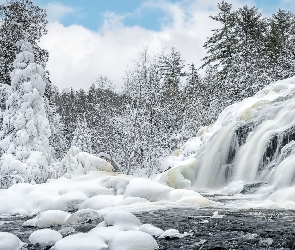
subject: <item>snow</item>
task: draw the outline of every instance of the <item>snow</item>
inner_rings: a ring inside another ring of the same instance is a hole
[[[68,178],[70,178],[73,176],[77,176],[82,175],[91,171],[95,171],[99,170],[104,171],[112,171],[113,168],[110,163],[103,159],[85,152],[74,146],[72,146],[69,150],[68,152],[61,162],[55,170],[55,177],[59,177],[64,176]]]
[[[213,215],[211,217],[211,218],[216,219],[220,219],[224,217],[226,215],[220,215],[218,211],[213,212]]]
[[[48,120],[46,116],[44,102],[43,98],[46,84],[42,79],[44,72],[43,68],[34,62],[34,56],[32,52],[32,45],[28,42],[20,41],[20,53],[16,55],[14,63],[14,69],[11,73],[11,89],[12,93],[6,101],[6,109],[3,115],[3,130],[0,142],[0,149],[3,153],[0,162],[0,187],[8,187],[21,180],[21,182],[44,182],[48,177],[48,166],[49,138],[51,133]]]
[[[49,229],[42,229],[34,232],[30,235],[29,240],[32,244],[39,244],[39,245],[44,247],[47,246],[51,246],[55,245],[55,243],[62,239],[62,235],[56,231]]]
[[[161,229],[150,224],[144,224],[139,227],[139,231],[141,231],[149,234],[153,236],[157,236],[157,237],[164,233],[165,232]]]
[[[24,245],[24,243],[16,236],[10,233],[4,232],[0,232],[0,249],[7,250],[20,250]]]
[[[156,240],[151,236],[150,235],[143,232],[137,231],[123,231],[114,236],[114,237],[110,242],[110,250],[154,250],[158,248],[158,246]]]
[[[190,190],[177,190],[151,180],[105,171],[90,171],[84,175],[75,173],[68,178],[62,177],[55,179],[48,180],[47,183],[40,184],[18,183],[7,189],[0,189],[0,214],[15,214],[35,216],[22,224],[36,229],[31,235],[30,240],[33,244],[54,245],[52,249],[57,250],[77,249],[81,250],[102,249],[118,250],[123,249],[145,250],[157,248],[157,244],[153,237],[163,234],[163,230],[147,223],[143,225],[140,221],[132,212],[136,212],[174,207],[179,205],[199,207],[208,206],[211,202],[194,191]],[[75,224],[97,219],[101,221],[96,227],[86,233],[76,233],[74,228]],[[56,225],[62,226],[58,233],[49,228]]]
[[[80,206],[79,209],[86,209],[88,208],[96,210],[102,209],[104,208],[116,206],[123,198],[122,196],[106,195],[99,195],[92,197],[83,202]]]
[[[107,245],[108,246],[103,238],[95,234],[89,233],[79,233],[77,234],[71,235],[64,238],[56,243],[52,249],[53,250],[100,250],[107,249]]]
[[[75,223],[79,220],[78,216],[73,215],[67,212],[59,210],[48,210],[46,211],[40,213],[40,214],[33,218],[25,222],[24,222],[23,226],[27,226],[43,228],[50,227],[56,225],[62,225],[66,224]]]
[[[225,195],[231,195],[238,197],[246,184],[265,183],[268,187],[260,186],[255,190],[261,206],[286,207],[295,206],[295,188],[293,180],[295,173],[294,165],[295,153],[294,138],[295,118],[295,77],[271,83],[252,97],[247,98],[224,109],[214,124],[201,128],[196,137],[189,140],[179,149],[177,155],[171,155],[162,161],[163,168],[168,166],[172,167],[158,177],[160,182],[174,188],[185,188],[199,191],[212,192]],[[269,157],[266,152],[267,147],[269,151],[274,150]],[[246,137],[241,139],[241,135]],[[244,138],[243,142],[239,141]]]
[[[131,213],[124,211],[113,211],[104,216],[104,222],[109,226],[118,226],[122,228],[124,228],[124,230],[131,230],[128,228],[137,228],[142,225],[138,218],[134,215]]]
[[[182,234],[176,229],[169,229],[165,231],[158,237],[161,238],[182,238],[188,236],[192,236],[193,234],[194,233],[189,233],[185,232]]]

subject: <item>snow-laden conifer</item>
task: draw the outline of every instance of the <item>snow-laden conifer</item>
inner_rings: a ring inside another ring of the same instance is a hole
[[[71,145],[77,147],[84,152],[91,153],[92,153],[92,132],[90,128],[88,127],[87,122],[85,116],[81,119],[79,117],[76,128],[74,132],[73,139]]]
[[[48,120],[46,116],[43,97],[46,85],[42,79],[44,71],[42,67],[34,62],[34,54],[30,43],[22,40],[18,43],[21,52],[17,54],[14,63],[14,69],[11,74],[11,87],[12,93],[6,102],[6,110],[3,116],[3,128],[2,137],[0,143],[0,147],[3,153],[0,162],[0,181],[1,187],[7,187],[13,184],[17,180],[28,182],[43,182],[48,176],[48,158],[50,129]]]

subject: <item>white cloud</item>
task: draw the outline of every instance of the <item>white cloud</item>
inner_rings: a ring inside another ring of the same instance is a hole
[[[76,13],[75,12],[75,9],[68,6],[66,6],[60,3],[55,2],[51,2],[46,5],[45,8],[47,12],[47,17],[49,22],[59,21],[60,20],[67,15]]]
[[[216,5],[220,1],[212,0],[205,1],[201,0],[190,1],[184,1],[179,4],[174,4],[164,1],[146,1],[142,8],[159,8],[163,10],[169,22],[165,22],[160,31],[151,31],[137,26],[131,27],[124,26],[122,22],[125,16],[119,16],[113,13],[106,13],[104,24],[98,32],[91,31],[81,26],[74,25],[66,27],[57,22],[51,22],[48,26],[48,34],[41,41],[41,46],[49,51],[50,55],[48,66],[51,75],[51,79],[54,84],[61,88],[72,87],[76,89],[83,88],[88,88],[98,75],[104,75],[110,78],[118,87],[122,86],[122,79],[127,65],[132,65],[134,60],[144,47],[148,47],[151,52],[159,51],[166,47],[174,47],[181,52],[182,58],[188,63],[194,62],[199,67],[206,52],[203,47],[205,41],[211,34],[211,30],[216,27],[216,22],[209,18],[210,15],[215,15],[217,11]],[[240,0],[234,0],[230,2],[235,6],[239,6],[247,1]]]

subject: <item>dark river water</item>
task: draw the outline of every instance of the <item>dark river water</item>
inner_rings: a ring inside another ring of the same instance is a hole
[[[182,238],[156,238],[159,245],[159,249],[165,249],[169,250],[178,249],[256,249],[295,249],[295,210],[278,210],[262,209],[232,210],[219,205],[218,207],[197,209],[191,208],[175,208],[148,212],[134,213],[142,222],[152,224],[164,230],[171,229],[177,229],[181,233],[186,232],[190,234]],[[5,232],[10,232],[18,236],[24,242],[28,242],[29,235],[37,229],[21,226],[29,217],[13,216],[15,217],[1,217],[0,231]],[[81,232],[87,232],[96,226],[101,221],[88,221],[83,224],[73,225],[74,233]],[[43,248],[29,244],[27,250],[39,250]],[[212,214],[217,211],[223,218],[212,218]],[[59,230],[63,227],[52,227],[52,229]]]

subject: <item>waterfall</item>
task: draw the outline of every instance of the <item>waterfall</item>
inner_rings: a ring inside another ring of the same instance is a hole
[[[234,182],[242,181],[246,185],[251,185],[257,183],[264,183],[269,186],[271,186],[273,191],[288,187],[294,187],[295,192],[295,78],[291,78],[286,80],[276,82],[269,85],[252,97],[244,99],[242,102],[227,107],[219,116],[216,122],[210,126],[203,128],[199,131],[198,136],[190,140],[182,147],[173,167],[162,175],[161,179],[170,185],[177,187],[183,185],[180,183],[189,183],[191,188],[198,190],[223,188]],[[188,159],[194,159],[193,163],[187,164]]]

